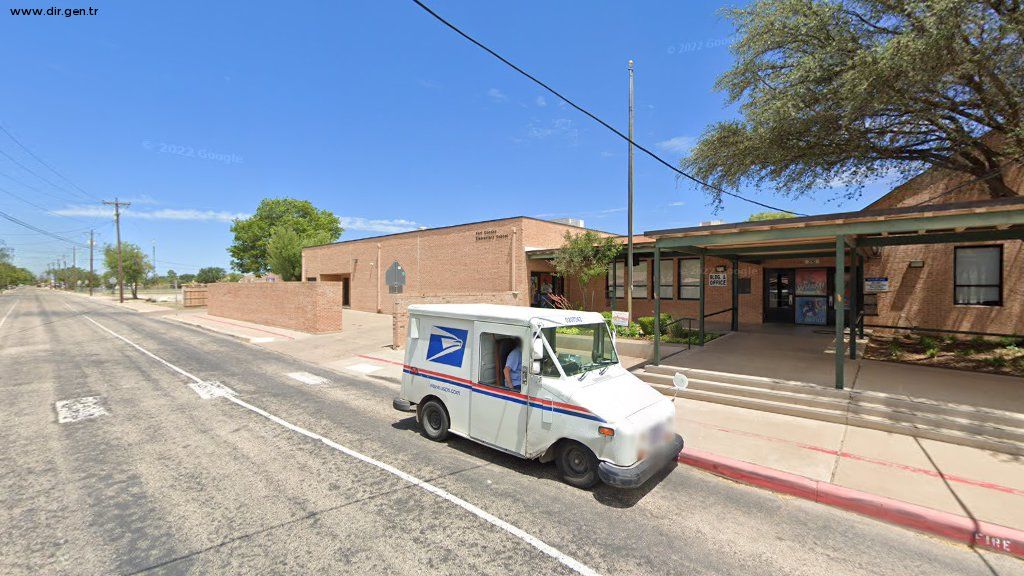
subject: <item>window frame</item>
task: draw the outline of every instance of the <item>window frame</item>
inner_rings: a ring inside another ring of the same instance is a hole
[[[986,245],[976,245],[954,246],[953,259],[953,292],[952,297],[954,306],[969,306],[1002,307],[1004,303],[1003,295],[1004,275],[1003,269],[1004,255],[1004,245],[1000,244],[990,244]],[[957,264],[958,259],[957,256],[959,249],[979,249],[982,248],[998,248],[998,284],[960,284],[956,281],[958,277]],[[957,288],[961,287],[975,287],[990,288],[994,287],[998,289],[998,300],[994,303],[961,303],[957,301]]]
[[[637,263],[631,269],[630,281],[632,284],[632,300],[651,299],[652,278],[653,260],[647,259],[638,259]],[[642,295],[638,295],[636,282],[637,276],[633,274],[639,266],[644,266],[644,290]]]
[[[678,292],[676,283],[677,277],[676,265],[677,259],[673,258],[668,259],[662,259],[660,263],[660,271],[663,276],[667,268],[671,270],[669,280],[669,284],[662,283],[662,280],[659,276],[655,288],[660,300],[677,300]],[[667,287],[670,291],[670,296],[663,296],[661,290]],[[652,262],[652,271],[653,269],[653,260]],[[653,278],[653,270],[652,275]]]
[[[700,289],[704,280],[704,272],[701,268],[698,273],[698,278],[697,283],[685,284],[683,280],[684,261],[695,261],[700,269],[700,257],[686,257],[679,259],[679,263],[677,271],[678,299],[688,301],[700,301],[699,290],[697,297],[683,297],[683,288],[696,288]]]

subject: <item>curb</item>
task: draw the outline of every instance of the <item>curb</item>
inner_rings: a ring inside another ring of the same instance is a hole
[[[886,522],[959,542],[971,546],[1024,558],[1024,531],[993,524],[828,483],[786,472],[693,449],[687,448],[676,458],[680,462],[746,484],[843,509]]]

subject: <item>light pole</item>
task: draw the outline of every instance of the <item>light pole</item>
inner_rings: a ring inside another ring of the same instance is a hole
[[[634,160],[633,155],[634,97],[634,77],[633,60],[629,60],[628,65],[629,84],[628,123],[628,197],[627,216],[628,220],[627,231],[627,260],[625,270],[625,294],[628,322],[632,324],[632,311],[633,307],[632,298],[633,252],[633,198],[634,194],[633,169]]]

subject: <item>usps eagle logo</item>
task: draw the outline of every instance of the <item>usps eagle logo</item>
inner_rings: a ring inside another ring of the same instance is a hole
[[[465,343],[469,330],[436,326],[431,331],[425,360],[461,368],[463,362],[465,349]]]

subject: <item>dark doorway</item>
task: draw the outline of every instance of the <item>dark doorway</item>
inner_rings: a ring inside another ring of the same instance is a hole
[[[343,307],[350,307],[350,279],[347,275],[341,279],[342,285],[342,301]]]
[[[531,302],[531,307],[552,308],[554,306],[551,300],[551,296],[564,296],[564,281],[561,277],[549,272],[539,272],[533,271],[530,276]]]
[[[774,322],[791,323],[795,322],[794,307],[794,279],[795,273],[794,269],[764,269],[764,322]]]

